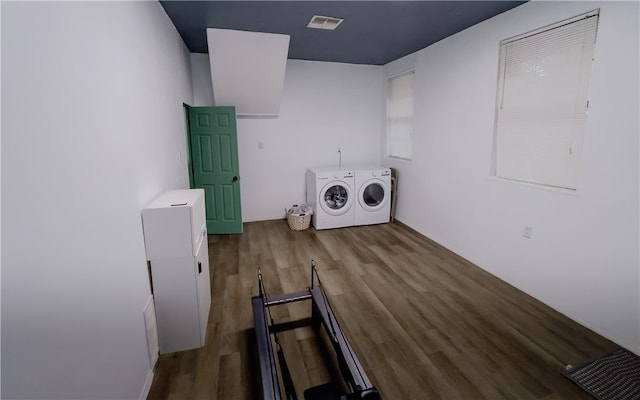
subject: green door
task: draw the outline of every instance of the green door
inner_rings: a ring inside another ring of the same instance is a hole
[[[193,178],[192,187],[204,189],[206,210],[207,230],[209,234],[233,234],[242,233],[243,229],[241,211],[236,116],[234,107],[189,107],[189,133]]]

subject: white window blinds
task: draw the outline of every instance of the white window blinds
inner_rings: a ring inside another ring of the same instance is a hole
[[[578,164],[581,155],[587,115],[589,86],[598,19],[598,12],[596,11],[545,29],[501,42],[500,57],[500,70],[498,87],[495,158],[496,176],[514,180],[572,189],[576,188]]]
[[[411,160],[412,152],[412,137],[414,108],[413,93],[414,71],[413,71],[388,79],[387,112],[387,156]]]

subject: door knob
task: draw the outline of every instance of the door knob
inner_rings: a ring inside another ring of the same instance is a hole
[[[239,178],[236,176],[235,175],[232,179],[233,182],[237,181]]]

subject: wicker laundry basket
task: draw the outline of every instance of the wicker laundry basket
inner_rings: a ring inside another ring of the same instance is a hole
[[[288,224],[291,229],[295,231],[300,231],[309,228],[312,214],[312,210],[299,214],[293,212],[294,208],[299,206],[295,205],[293,207],[285,210],[286,215]]]

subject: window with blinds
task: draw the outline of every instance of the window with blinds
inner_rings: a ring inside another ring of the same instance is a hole
[[[387,86],[387,156],[392,157],[410,160],[412,156],[412,139],[414,106],[413,95],[414,71],[411,71],[388,79]]]
[[[589,87],[599,13],[597,10],[560,23],[501,42],[496,121],[495,148],[495,175],[501,178],[576,190],[577,176],[587,118]]]

